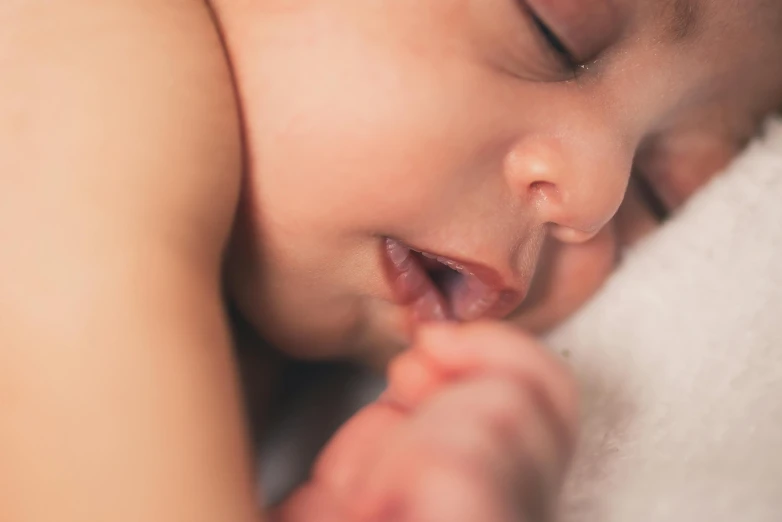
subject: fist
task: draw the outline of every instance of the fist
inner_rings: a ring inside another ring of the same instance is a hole
[[[318,459],[309,482],[296,491],[274,514],[273,522],[491,522],[540,521],[548,519],[575,444],[577,417],[575,385],[564,367],[532,338],[504,323],[478,323],[467,325],[435,325],[422,328],[413,346],[391,363],[388,373],[389,388],[379,400],[360,411],[337,433]]]

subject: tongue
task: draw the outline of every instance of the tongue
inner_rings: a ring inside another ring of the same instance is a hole
[[[471,321],[480,318],[496,304],[499,298],[499,292],[482,283],[478,277],[470,274],[459,274],[454,271],[452,276],[442,280],[442,291],[449,302],[452,313],[457,320],[464,321]]]

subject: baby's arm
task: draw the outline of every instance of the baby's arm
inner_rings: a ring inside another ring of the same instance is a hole
[[[0,245],[0,517],[3,522],[35,521],[82,522],[196,521],[245,522],[258,520],[251,472],[219,286],[220,258],[235,207],[240,169],[239,131],[228,71],[205,4],[196,0],[72,0],[68,1],[4,0],[0,9]]]

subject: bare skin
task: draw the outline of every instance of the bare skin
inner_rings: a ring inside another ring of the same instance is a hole
[[[0,273],[0,461],[0,519],[9,522],[50,521],[258,521],[252,474],[219,282],[221,259],[236,205],[241,169],[240,128],[227,64],[208,10],[200,2],[144,0],[78,0],[69,2],[10,1],[0,7],[0,60],[4,70],[0,88],[0,237],[3,244],[3,269]]]
[[[423,328],[412,348],[396,359],[389,368],[389,387],[382,397],[352,418],[326,447],[310,478],[276,514],[282,522],[314,520],[354,522],[376,520],[446,520],[456,522],[484,521],[547,520],[553,511],[555,497],[576,440],[576,392],[564,366],[551,358],[542,346],[510,326],[487,323],[461,327],[445,326]]]
[[[215,4],[231,58],[245,120],[248,172],[235,249],[230,257],[229,286],[244,316],[278,347],[295,356],[310,358],[350,357],[380,366],[410,342],[409,307],[397,303],[383,272],[382,240],[389,235],[417,248],[486,265],[499,274],[504,289],[523,293],[530,285],[539,287],[510,317],[525,326],[525,309],[535,308],[535,327],[549,327],[574,310],[609,272],[612,246],[601,234],[621,203],[632,170],[649,179],[669,207],[675,207],[725,164],[756,131],[763,117],[782,103],[781,9],[777,1],[755,0],[737,7],[729,1],[591,0],[572,2],[545,0],[326,1],[292,0],[217,0]],[[579,277],[546,277],[551,265],[538,263],[544,247],[576,260],[561,272]],[[537,25],[541,22],[559,39],[556,46]],[[580,286],[585,271],[592,271],[584,288],[561,291],[562,287]]]
[[[610,270],[618,238],[608,225],[621,203],[635,156],[671,205],[705,178],[679,139],[696,140],[700,150],[735,151],[782,93],[776,4],[762,1],[709,3],[694,40],[672,41],[657,1],[617,2],[619,17],[592,3],[597,18],[566,9],[582,3],[530,1],[528,6],[579,53],[601,55],[575,83],[540,28],[516,2],[451,0],[438,2],[222,0],[211,9],[196,0],[76,0],[66,3],[11,0],[0,9],[0,243],[6,247],[0,278],[0,460],[0,517],[3,521],[172,520],[205,521],[314,520],[306,510],[316,498],[340,516],[454,519],[450,496],[463,498],[462,514],[497,522],[539,511],[540,499],[553,497],[571,446],[576,403],[568,373],[527,335],[496,321],[424,332],[393,299],[379,265],[381,240],[388,235],[490,266],[513,291],[531,286],[530,299],[507,317],[542,331],[578,307]],[[309,483],[274,514],[259,513],[221,279],[228,273],[228,294],[259,333],[287,355],[314,358],[348,357],[384,368],[394,356],[389,395],[354,419],[333,442]],[[345,486],[365,474],[374,477],[365,503],[346,501]],[[515,484],[519,495],[506,495],[497,484]],[[544,252],[551,260],[538,270]]]

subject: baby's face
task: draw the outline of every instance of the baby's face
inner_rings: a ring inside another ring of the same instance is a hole
[[[297,355],[384,357],[405,344],[417,320],[513,317],[524,323],[527,311],[534,311],[533,327],[545,328],[586,298],[611,268],[615,251],[609,223],[620,205],[633,167],[652,182],[662,199],[673,206],[734,153],[779,100],[782,89],[782,3],[773,0],[337,0],[221,0],[225,29],[242,98],[247,135],[248,171],[244,208],[230,266],[231,288],[242,310],[271,341]],[[536,302],[521,304],[534,282]]]

